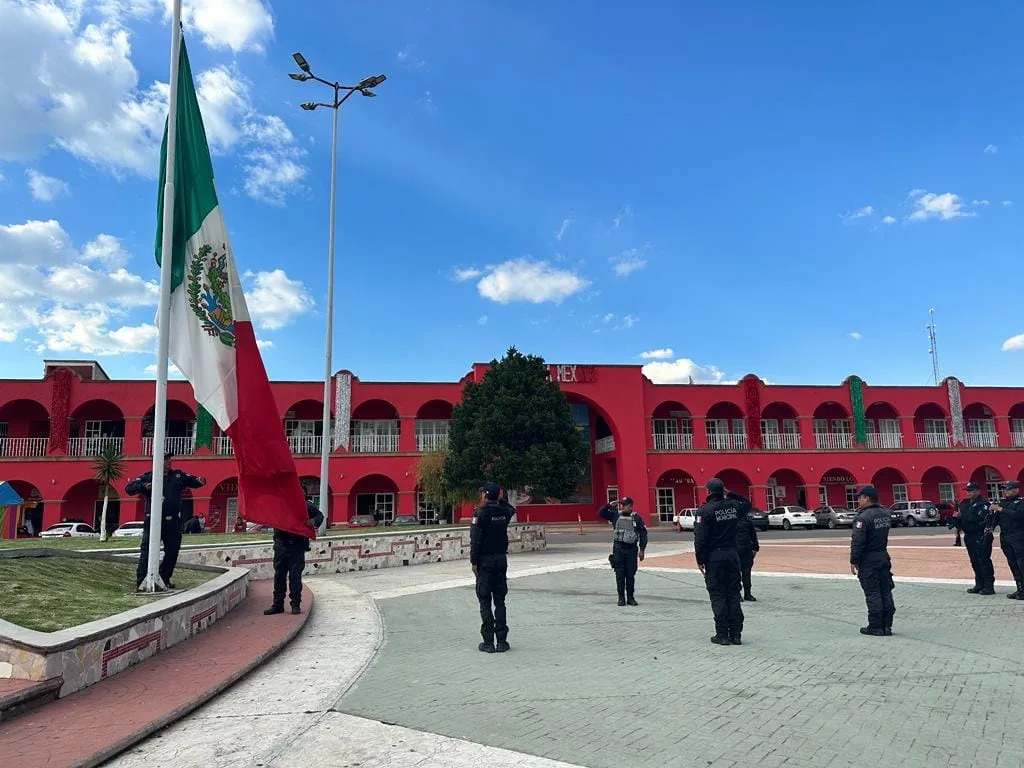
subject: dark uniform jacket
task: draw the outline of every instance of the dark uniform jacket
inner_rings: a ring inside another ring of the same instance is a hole
[[[507,527],[516,509],[509,504],[494,500],[489,500],[475,510],[472,517],[470,537],[471,537],[470,556],[471,565],[479,565],[481,557],[491,555],[502,555],[507,553],[508,545]]]
[[[737,536],[736,545],[738,550],[745,552],[759,552],[759,544],[756,529],[748,514],[741,514],[737,522]]]
[[[182,492],[186,489],[194,489],[202,487],[202,482],[195,476],[173,468],[164,477],[162,516],[179,519]],[[148,519],[151,512],[151,490],[145,489],[145,485],[152,483],[152,472],[146,472],[128,483],[125,490],[128,495],[143,495],[145,499],[145,514]]]
[[[694,545],[697,564],[703,566],[713,551],[723,549],[737,549],[737,524],[741,514],[749,513],[751,505],[747,499],[732,492],[726,494],[718,493],[709,494],[705,503],[698,509],[695,521],[695,534]]]
[[[988,500],[982,497],[974,499],[968,498],[961,500],[958,505],[958,522],[957,527],[966,534],[981,534],[987,526],[990,513]]]
[[[873,555],[884,554],[888,557],[887,548],[888,537],[891,526],[891,514],[889,510],[880,506],[876,503],[861,509],[855,517],[852,532],[850,558],[850,563],[859,567],[866,558]]]
[[[991,512],[986,527],[991,529],[997,526],[1000,528],[1001,536],[1015,542],[1020,541],[1024,542],[1024,498],[1019,495],[1011,499],[1005,499],[998,504],[1001,508],[1001,512]]]
[[[287,531],[275,529],[273,538],[275,547],[281,547],[292,550],[299,549],[303,551],[309,551],[310,547],[310,541],[309,537],[301,536],[297,534]],[[323,515],[317,507],[308,501],[306,507],[307,519],[313,519],[318,530],[324,519]]]
[[[648,543],[648,530],[641,516],[634,510],[632,514],[635,524],[638,538],[637,541],[637,546],[639,550],[646,550]],[[611,504],[605,504],[598,511],[599,516],[608,521],[614,529],[614,527],[621,514],[618,508]]]

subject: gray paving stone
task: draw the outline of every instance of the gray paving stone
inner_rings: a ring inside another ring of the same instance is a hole
[[[856,582],[773,578],[754,581],[759,603],[743,604],[747,618],[743,647],[718,648],[707,643],[713,629],[706,592],[698,575],[640,572],[637,608],[617,608],[611,571],[579,570],[518,579],[512,583],[509,604],[511,654],[487,656],[476,651],[478,617],[472,589],[466,587],[381,600],[387,641],[373,666],[336,708],[341,712],[593,768],[665,768],[701,766],[748,768],[938,768],[960,766],[991,768],[1024,765],[1024,671],[1020,665],[1024,603],[969,595],[950,585],[898,584],[895,637],[866,639],[856,631],[866,621],[863,600]]]

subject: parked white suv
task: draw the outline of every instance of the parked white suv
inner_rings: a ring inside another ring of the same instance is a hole
[[[890,508],[892,512],[898,514],[905,525],[911,527],[920,525],[935,526],[940,525],[941,517],[937,506],[934,502],[923,500],[918,501],[896,502]]]
[[[694,530],[695,526],[696,508],[688,508],[679,510],[678,514],[673,518],[678,531],[689,530]]]
[[[817,517],[802,506],[789,505],[785,506],[778,506],[768,512],[769,527],[781,527],[785,530],[789,530],[795,527],[805,527],[809,529],[815,528],[817,524]]]

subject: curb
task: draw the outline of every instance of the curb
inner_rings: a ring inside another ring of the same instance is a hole
[[[314,608],[315,596],[311,590],[307,609],[302,615],[301,621],[275,645],[265,650],[249,663],[208,689],[199,694],[189,701],[117,741],[113,744],[98,751],[83,760],[73,764],[70,768],[95,768],[132,747],[153,734],[185,717],[233,685],[272,658],[289,644],[304,628]]]

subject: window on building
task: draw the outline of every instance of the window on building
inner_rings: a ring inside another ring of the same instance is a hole
[[[938,483],[939,502],[955,503],[956,499],[956,487],[954,483]]]
[[[672,487],[660,487],[656,489],[657,514],[660,522],[665,523],[671,523],[675,512],[675,489]]]
[[[779,422],[775,419],[762,419],[760,422],[761,431],[763,435],[775,435],[779,434]]]
[[[693,430],[692,419],[688,417],[684,417],[679,420],[680,434],[690,436],[693,434]]]
[[[828,429],[828,419],[813,419],[813,430],[814,434],[827,434],[829,430]]]
[[[768,485],[766,491],[766,511],[770,512],[775,509],[776,506],[779,506],[777,502],[778,495],[776,486]]]
[[[790,435],[799,435],[799,423],[797,419],[784,419],[782,423],[783,425],[783,434]]]
[[[846,506],[851,509],[856,509],[858,505],[858,485],[846,485],[845,490]]]
[[[438,511],[436,505],[428,501],[425,493],[421,491],[417,493],[417,516],[420,521],[426,523],[432,523],[437,521],[438,517]]]
[[[8,422],[0,422],[0,439],[5,439],[8,435]]]
[[[909,501],[908,488],[907,484],[893,484],[893,499],[894,503],[899,502],[905,502]]]
[[[87,420],[85,423],[85,427],[84,438],[101,438],[104,434],[104,428],[105,422],[97,420]]]
[[[925,419],[924,422],[925,433],[931,435],[946,435],[948,431],[947,423],[945,419]]]
[[[834,419],[831,421],[832,431],[836,434],[848,435],[851,434],[851,425],[849,419]]]
[[[732,420],[732,430],[733,434],[740,435],[745,433],[745,420],[741,418],[737,418]]]
[[[606,489],[606,501],[610,504],[618,501],[619,497],[619,491],[617,486],[608,486]]]
[[[1002,483],[998,481],[989,481],[987,484],[987,496],[990,501],[1000,501],[1002,498]]]
[[[1024,433],[1024,419],[1016,418],[1012,420],[1012,431],[1015,433]]]
[[[679,431],[679,427],[678,420],[674,419],[668,419],[661,418],[657,419],[653,419],[653,433],[655,436],[660,435],[668,435],[675,436]]]

